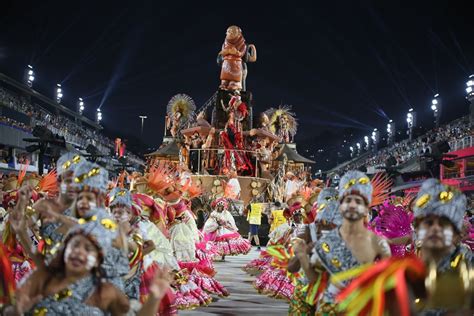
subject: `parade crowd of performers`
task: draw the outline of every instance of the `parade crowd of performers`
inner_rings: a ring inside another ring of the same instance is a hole
[[[160,163],[152,165],[147,175],[133,178],[130,187],[125,187],[125,173],[112,183],[106,170],[80,156],[68,153],[58,159],[57,169],[42,177],[27,175],[25,170],[3,179],[1,226],[1,264],[0,303],[4,315],[55,315],[59,314],[116,315],[175,315],[179,310],[192,309],[210,304],[213,297],[224,297],[230,294],[216,279],[215,260],[225,260],[226,256],[246,254],[251,250],[251,242],[240,235],[226,197],[215,198],[210,205],[212,209],[202,229],[198,229],[190,201],[202,193],[200,188],[183,169]],[[361,171],[349,171],[341,179],[338,188],[325,187],[321,181],[306,182],[289,172],[285,177],[287,192],[284,201],[276,202],[268,217],[271,225],[268,243],[258,258],[249,262],[243,269],[255,277],[254,286],[258,293],[289,301],[289,315],[443,315],[452,311],[472,312],[473,304],[472,250],[474,233],[468,211],[466,197],[458,189],[443,184],[435,179],[426,180],[417,194],[398,197],[389,194],[391,183],[387,176],[377,175],[371,179]]]
[[[59,158],[56,169],[42,177],[26,174],[26,169],[3,179],[1,218],[0,270],[2,277],[0,284],[0,305],[3,315],[176,315],[178,310],[191,309],[210,304],[214,297],[224,297],[230,294],[215,278],[214,259],[222,259],[226,256],[245,254],[251,249],[250,242],[240,236],[225,198],[218,199],[212,203],[213,210],[203,231],[198,230],[190,200],[201,194],[200,188],[182,173],[169,165],[161,164],[151,167],[146,176],[131,180],[131,188],[125,186],[125,173],[112,183],[106,170],[78,155],[67,153]]]
[[[260,294],[289,301],[289,315],[472,315],[474,311],[474,274],[473,267],[474,231],[466,197],[459,189],[443,184],[438,179],[428,179],[422,185],[419,192],[402,196],[392,196],[388,193],[391,183],[388,177],[380,174],[371,179],[361,171],[348,171],[342,178],[337,188],[319,186],[316,200],[312,205],[302,189],[287,192],[288,207],[283,211],[286,221],[280,221],[279,207],[275,207],[269,216],[271,226],[267,248],[261,252],[260,257],[248,263],[242,270],[255,277],[254,286]],[[293,174],[287,174],[287,188],[291,188],[295,184],[289,182],[298,180]],[[274,220],[278,220],[279,224],[274,226]]]

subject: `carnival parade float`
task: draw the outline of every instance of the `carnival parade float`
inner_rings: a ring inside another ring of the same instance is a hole
[[[231,25],[227,30],[223,45],[217,56],[217,62],[221,69],[220,76],[220,84],[208,101],[198,108],[192,98],[184,93],[173,96],[168,102],[163,143],[157,151],[148,154],[148,169],[152,166],[164,163],[171,165],[182,174],[187,174],[194,184],[200,188],[202,194],[193,200],[193,210],[202,224],[211,211],[211,202],[217,198],[223,197],[228,198],[231,212],[236,218],[237,225],[243,234],[247,231],[245,219],[242,215],[246,206],[252,202],[267,203],[271,201],[283,201],[284,179],[287,172],[298,174],[305,172],[309,164],[314,162],[298,154],[294,140],[297,130],[297,119],[290,106],[283,105],[266,109],[257,114],[253,104],[253,93],[247,89],[246,81],[248,70],[247,64],[257,62],[257,51],[254,45],[246,43],[241,28]],[[141,186],[143,191],[147,186]]]

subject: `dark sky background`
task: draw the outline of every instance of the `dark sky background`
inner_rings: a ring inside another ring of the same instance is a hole
[[[325,169],[344,159],[349,152],[348,145],[362,140],[376,128],[385,132],[388,120],[392,118],[400,129],[406,125],[406,113],[411,106],[417,111],[419,124],[429,129],[433,124],[433,116],[430,106],[433,95],[438,92],[443,99],[443,122],[468,113],[468,105],[464,97],[465,83],[474,66],[474,23],[466,2],[389,2],[376,4],[356,1],[338,1],[332,4],[318,0],[303,6],[298,0],[277,6],[275,1],[259,6],[250,2],[217,2],[211,5],[206,2],[150,1],[2,1],[0,12],[0,71],[21,81],[26,64],[33,64],[36,74],[35,89],[53,98],[56,83],[63,83],[65,105],[75,109],[78,96],[85,99],[87,116],[92,117],[100,104],[104,116],[103,125],[111,134],[140,136],[140,115],[147,115],[143,142],[152,147],[161,144],[167,101],[177,93],[188,93],[199,107],[215,92],[219,84],[220,69],[216,63],[216,56],[224,40],[226,28],[234,24],[242,28],[247,43],[257,45],[258,61],[249,65],[248,88],[254,95],[254,113],[282,104],[291,105],[298,118],[299,126],[297,138],[299,152],[316,160],[316,169]]]

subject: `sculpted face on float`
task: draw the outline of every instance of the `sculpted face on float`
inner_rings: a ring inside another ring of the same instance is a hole
[[[231,26],[227,29],[226,34],[226,38],[230,40],[232,40],[240,36],[241,32],[240,28],[236,26]]]
[[[352,221],[356,221],[360,220],[364,218],[368,215],[369,210],[367,205],[365,201],[360,195],[351,194],[344,197],[341,202],[339,209],[343,217],[347,220]]]

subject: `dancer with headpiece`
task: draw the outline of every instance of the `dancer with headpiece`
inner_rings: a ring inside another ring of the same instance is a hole
[[[342,223],[343,218],[339,211],[338,192],[335,188],[328,187],[323,189],[319,194],[316,201],[313,205],[310,212],[307,216],[309,223],[304,226],[304,229],[300,230],[296,238],[302,239],[308,246],[309,252],[319,239],[324,236],[332,230],[338,228]],[[310,281],[301,268],[301,263],[298,256],[294,256],[289,261],[287,269],[289,273],[295,274],[294,280],[295,289],[291,298],[289,308],[289,314],[302,315],[309,315],[314,314],[318,301],[322,293],[327,287],[329,280],[329,275],[325,272],[319,274],[316,280]],[[310,251],[307,255],[311,255]]]
[[[57,186],[59,189],[59,193],[57,197],[52,199],[50,198],[42,199],[33,205],[33,209],[37,212],[41,224],[40,233],[42,239],[39,248],[43,256],[49,258],[54,255],[61,245],[62,239],[67,232],[67,229],[61,228],[62,224],[57,218],[64,220],[68,217],[72,216],[72,211],[71,207],[73,203],[77,193],[73,183],[73,176],[76,168],[86,161],[84,157],[68,152],[60,157],[57,162],[56,174],[57,176]]]
[[[235,221],[232,215],[228,210],[229,205],[227,199],[223,197],[214,200],[211,205],[213,210],[210,215],[203,228],[203,230],[206,239],[215,243],[218,249],[219,256],[222,256],[222,260],[225,260],[225,256],[230,256],[242,254],[247,254],[251,248],[250,242],[239,234]]]
[[[38,200],[39,196],[37,192],[31,189],[27,200],[19,200],[24,190],[22,186],[26,173],[26,165],[23,166],[18,175],[10,175],[8,182],[3,189],[7,191],[3,195],[3,199],[2,204],[5,210],[4,220],[5,222],[2,234],[2,242],[10,262],[11,262],[14,275],[15,282],[20,283],[28,274],[36,264],[41,263],[36,259],[34,247],[39,239],[38,232],[35,226],[34,212],[31,206]],[[12,214],[16,208],[28,209],[27,216],[28,226],[22,231],[15,230],[14,223],[12,220]]]
[[[414,206],[414,226],[419,258],[412,256],[390,258],[368,266],[363,269],[351,270],[335,277],[336,282],[353,278],[352,283],[336,297],[340,303],[340,311],[346,313],[371,312],[372,315],[384,315],[388,313],[396,315],[410,315],[414,313],[421,315],[471,314],[474,307],[472,276],[473,258],[472,252],[460,245],[460,238],[466,206],[466,197],[456,188],[442,184],[438,179],[429,179],[424,181],[417,195]],[[373,295],[366,297],[359,295],[370,290]]]
[[[127,237],[128,241],[129,262],[130,272],[124,277],[125,283],[125,293],[129,299],[134,310],[138,310],[141,304],[147,301],[149,294],[149,286],[158,268],[166,268],[165,266],[156,264],[156,266],[144,267],[144,257],[154,251],[156,247],[153,241],[146,239],[146,231],[140,230],[140,224],[143,220],[140,216],[139,208],[132,206],[132,195],[127,189],[116,187],[109,194],[109,207],[117,222],[122,228]],[[163,298],[156,315],[173,315],[177,314],[174,295],[170,289]]]
[[[368,177],[360,171],[349,171],[342,178],[339,184],[339,210],[342,214],[343,220],[340,227],[329,232],[318,239],[312,250],[312,256],[307,255],[309,250],[302,239],[297,239],[293,241],[294,250],[304,271],[310,282],[316,282],[322,272],[327,272],[332,275],[367,263],[371,263],[378,259],[391,256],[389,245],[386,240],[369,231],[365,226],[368,217],[369,209],[373,199],[373,187]],[[317,315],[328,315],[332,313],[337,313],[336,296],[340,289],[346,287],[347,283],[342,282],[335,285],[329,284],[322,294],[317,306]]]
[[[259,293],[267,295],[274,298],[284,299],[290,301],[294,290],[293,282],[287,273],[287,267],[289,260],[292,255],[292,249],[290,244],[291,238],[296,236],[303,226],[303,221],[304,209],[299,201],[283,211],[287,219],[287,223],[281,225],[270,234],[271,245],[267,247],[266,251],[272,258],[270,263],[262,274],[260,274],[254,282],[254,286]]]
[[[108,251],[113,248],[112,243],[116,235],[112,231],[117,228],[104,221],[90,221],[78,224],[69,232],[56,256],[47,267],[43,265],[38,267],[35,271],[16,292],[16,300],[15,305],[8,306],[4,311],[4,315],[44,315],[48,314],[75,315],[121,315],[127,313],[130,307],[127,297],[118,289],[110,283],[102,281],[103,276],[100,267]],[[136,315],[150,315],[150,311],[157,307],[169,284],[166,274],[158,273],[151,287],[151,291],[154,295],[142,309]],[[25,228],[24,214],[18,211],[13,218],[16,222],[15,226],[21,229]]]

